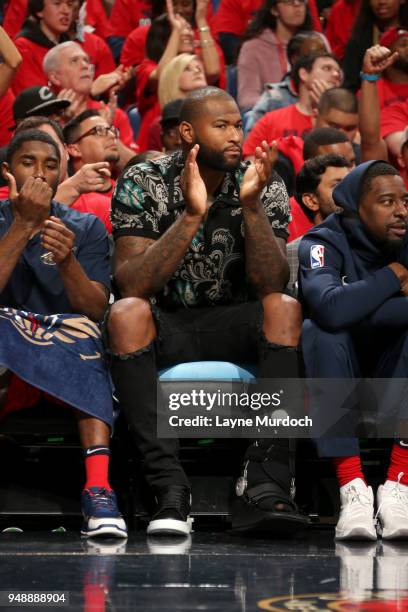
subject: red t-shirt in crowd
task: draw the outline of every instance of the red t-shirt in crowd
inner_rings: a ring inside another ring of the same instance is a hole
[[[297,201],[294,197],[290,197],[290,202],[291,220],[288,226],[289,236],[288,243],[303,235],[312,227],[313,227],[313,223],[310,221]]]
[[[217,32],[226,32],[234,34],[238,36],[244,32],[247,26],[249,21],[257,10],[262,6],[264,0],[221,0],[220,4],[214,19],[215,28]]]
[[[71,208],[83,213],[93,214],[101,220],[110,235],[112,232],[112,226],[110,218],[111,201],[111,197],[104,193],[92,192],[80,195],[78,199],[72,204]]]
[[[137,27],[127,36],[123,46],[120,58],[120,63],[126,67],[133,66],[139,66],[145,57],[145,45],[147,36],[150,26],[145,24]]]
[[[151,15],[151,2],[148,0],[115,0],[112,9],[109,20],[110,24],[108,36],[125,37],[134,29],[140,25],[143,20],[149,19]]]
[[[147,150],[162,151],[163,147],[161,136],[162,129],[160,121],[161,119],[161,115],[158,115],[149,126],[148,137]]]
[[[12,134],[12,129],[15,124],[12,109],[14,100],[15,98],[10,88],[0,99],[0,146],[4,146],[8,144],[11,138]]]
[[[350,38],[354,23],[360,7],[360,0],[337,0],[332,7],[330,15],[327,22],[326,35],[330,43],[333,52],[339,60],[343,60],[346,46]]]
[[[115,0],[109,19],[110,23],[109,36],[120,37],[126,37],[136,28],[140,25],[145,25],[150,22],[152,10],[150,0]],[[207,11],[207,21],[213,20],[211,3],[209,1]]]
[[[5,186],[0,187],[0,200],[5,200],[9,198],[9,188],[7,185]]]
[[[25,19],[28,4],[28,0],[11,0],[8,4],[5,14],[3,23],[3,27],[10,37],[14,38],[21,29],[23,23]]]
[[[408,98],[408,83],[404,84],[398,83],[392,83],[388,80],[382,77],[377,83],[377,87],[379,96],[380,106],[381,109],[397,102],[405,102]]]
[[[104,8],[101,0],[86,0],[86,24],[92,26],[94,29],[94,33],[104,39],[109,35],[110,26],[109,19]]]
[[[98,35],[86,32],[84,38],[84,42],[77,41],[82,47],[84,51],[88,54],[90,61],[94,66],[94,76],[95,78],[99,76],[113,71],[116,67],[110,48],[104,40]]]
[[[16,73],[12,82],[12,88],[15,95],[17,95],[27,88],[36,85],[47,85],[48,82],[42,67],[43,60],[49,49],[34,42],[24,37],[20,37],[15,40],[15,44],[22,56],[23,61]]]
[[[312,117],[309,115],[305,115],[298,110],[295,104],[267,113],[257,122],[244,143],[243,150],[244,157],[254,154],[256,147],[261,145],[262,141],[265,140],[269,143],[282,137],[289,136],[302,136],[308,131],[312,129]]]
[[[156,118],[160,116],[161,111],[160,106],[156,92],[146,93],[146,89],[150,74],[156,69],[157,64],[151,60],[146,59],[137,67],[136,92],[136,96],[138,104],[138,108],[141,115],[141,123],[137,139],[137,143],[140,148],[140,153],[148,149],[148,140],[149,128]]]
[[[21,29],[26,16],[28,4],[28,0],[11,0],[7,7],[3,23],[3,27],[12,39],[15,37]],[[86,0],[86,24],[91,26],[95,29],[95,33],[103,38],[108,35],[109,25],[109,21],[102,4],[101,0]]]
[[[404,102],[398,102],[385,107],[381,113],[381,136],[384,138],[392,133],[404,130],[408,125],[408,101]]]

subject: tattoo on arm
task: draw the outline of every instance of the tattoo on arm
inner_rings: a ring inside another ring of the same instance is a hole
[[[125,237],[119,237],[116,244],[117,253],[116,257],[115,274],[117,283],[123,297],[139,297],[148,298],[155,295],[162,289],[172,276],[182,260],[200,226],[201,218],[192,218],[183,213],[167,231],[157,240],[129,236]]]
[[[255,209],[243,206],[243,213],[245,233],[245,253],[247,276],[260,298],[272,292],[281,292],[289,280],[289,269],[286,257],[286,251],[284,239],[276,238],[262,204],[260,202]]]

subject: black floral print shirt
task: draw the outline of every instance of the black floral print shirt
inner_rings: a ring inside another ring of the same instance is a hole
[[[236,171],[227,173],[204,220],[183,259],[171,279],[156,298],[157,304],[168,308],[205,306],[241,302],[256,298],[246,280],[244,225],[239,196],[240,185],[248,165],[243,161]],[[128,167],[117,180],[112,201],[112,215],[113,233],[116,240],[121,236],[136,236],[159,239],[186,209],[180,185],[180,179],[184,165],[182,153],[178,152],[156,160]],[[286,239],[288,235],[287,227],[290,219],[289,199],[282,179],[275,172],[260,196],[268,218],[276,236]]]

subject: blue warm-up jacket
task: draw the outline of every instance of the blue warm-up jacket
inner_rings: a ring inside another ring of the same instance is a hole
[[[394,273],[387,265],[396,260],[408,268],[408,243],[406,239],[399,255],[391,258],[381,251],[381,245],[375,244],[365,229],[358,216],[358,206],[363,178],[367,169],[378,161],[371,161],[362,164],[349,173],[333,191],[333,199],[346,213],[333,213],[322,223],[308,231],[301,241],[299,249],[299,297],[305,309],[306,315],[321,327],[329,331],[335,331],[347,328],[363,321],[375,327],[408,327],[408,298],[400,294],[400,282]]]

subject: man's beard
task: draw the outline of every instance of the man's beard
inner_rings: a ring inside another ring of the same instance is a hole
[[[209,147],[197,139],[195,144],[199,144],[200,148],[197,157],[197,161],[204,166],[217,171],[226,172],[230,172],[236,170],[240,165],[242,158],[242,154],[233,161],[229,162],[226,160],[222,152]]]
[[[406,243],[406,238],[400,238],[392,239],[388,238],[380,239],[373,234],[366,226],[365,230],[368,236],[373,243],[381,252],[383,254],[385,259],[391,262],[394,261],[398,261],[400,255],[403,248]]]
[[[404,245],[404,239],[394,239],[396,240],[385,239],[381,244],[381,250],[387,258],[393,261],[398,261],[402,249]]]

